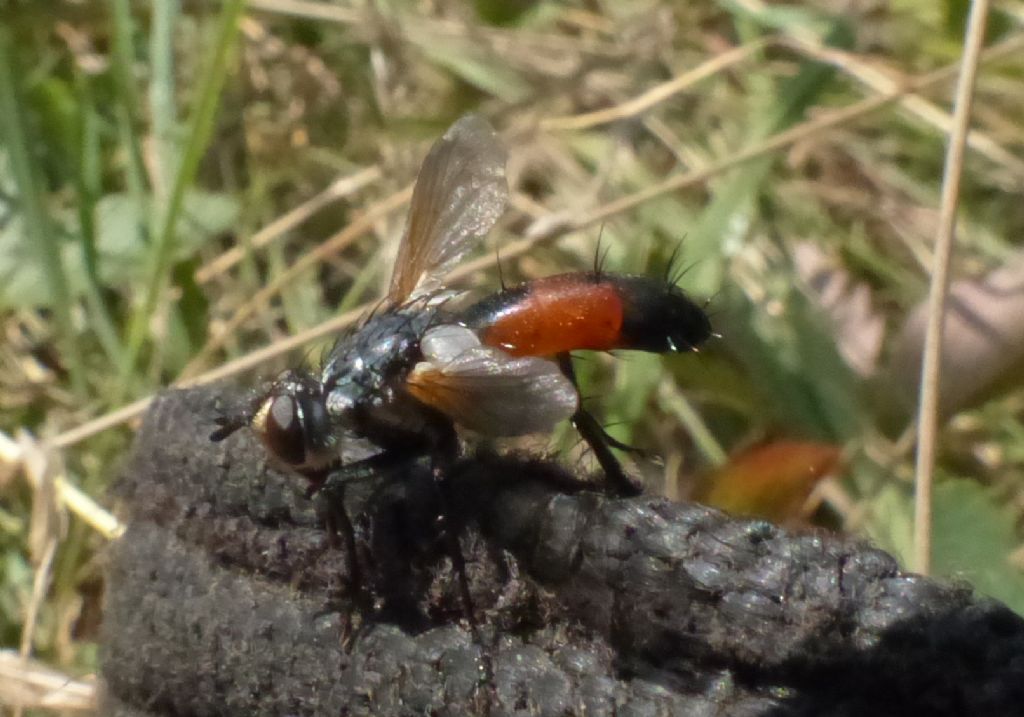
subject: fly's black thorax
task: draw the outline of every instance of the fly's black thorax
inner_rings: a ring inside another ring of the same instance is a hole
[[[338,341],[324,363],[321,374],[327,412],[335,423],[379,445],[385,445],[404,439],[420,430],[423,419],[419,405],[406,393],[404,386],[407,375],[421,358],[420,340],[426,330],[438,321],[439,311],[435,308],[411,308],[385,312],[373,316],[354,332]]]
[[[524,284],[503,289],[480,299],[459,311],[457,319],[458,323],[476,330],[484,329],[498,322],[503,316],[511,311],[529,295],[530,290],[529,285]]]

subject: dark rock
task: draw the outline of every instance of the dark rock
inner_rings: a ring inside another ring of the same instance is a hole
[[[208,441],[219,402],[235,400],[210,388],[168,393],[150,410],[118,489],[129,519],[129,531],[111,550],[102,660],[108,695],[105,713],[123,715],[874,715],[1018,715],[1024,700],[1024,620],[994,601],[975,598],[969,588],[902,573],[891,557],[862,543],[831,535],[791,534],[764,522],[736,520],[711,509],[648,497],[612,499],[582,489],[571,475],[550,462],[480,452],[459,462],[446,488],[447,529],[459,536],[479,628],[471,631],[438,522],[438,493],[427,471],[414,464],[397,475],[353,486],[346,508],[355,523],[363,590],[353,592],[349,557],[322,527],[333,506],[305,498],[302,481],[266,467],[263,451],[243,432],[219,445]]]

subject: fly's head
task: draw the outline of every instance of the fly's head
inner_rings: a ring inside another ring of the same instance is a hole
[[[222,417],[219,421],[221,427],[211,435],[211,440],[219,442],[242,427],[249,427],[261,441],[274,459],[299,472],[316,469],[329,463],[338,457],[338,439],[333,430],[326,406],[322,385],[314,377],[289,370],[257,394],[247,407],[237,413]]]

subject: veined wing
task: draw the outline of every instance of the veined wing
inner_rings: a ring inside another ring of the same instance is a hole
[[[499,349],[481,345],[474,332],[462,326],[446,325],[429,330],[420,343],[425,360],[416,365],[407,378],[407,389],[417,399],[437,409],[465,428],[490,436],[515,436],[549,431],[559,421],[569,418],[577,410],[579,397],[576,389],[552,361],[534,357],[513,358]]]
[[[482,237],[491,229],[504,211],[508,194],[505,172],[506,154],[489,122],[476,115],[466,115],[455,122],[433,146],[422,164],[415,185],[406,228],[399,250],[387,297],[393,305],[401,304],[411,296],[426,294],[440,287],[440,278]]]

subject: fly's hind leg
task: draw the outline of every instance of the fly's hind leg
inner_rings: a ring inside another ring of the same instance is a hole
[[[591,450],[602,469],[608,482],[617,493],[623,496],[634,496],[642,493],[642,488],[625,473],[620,462],[611,451],[611,447],[641,454],[640,450],[621,442],[609,435],[595,418],[580,405],[571,418],[572,423]],[[578,388],[577,382],[570,354],[562,352],[556,356],[558,364],[564,375]]]

